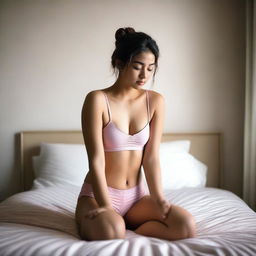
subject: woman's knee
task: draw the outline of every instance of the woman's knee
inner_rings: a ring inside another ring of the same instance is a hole
[[[194,216],[184,209],[178,206],[174,206],[173,209],[173,214],[170,214],[170,216],[168,219],[167,224],[172,232],[174,228],[176,234],[179,239],[191,238],[196,236],[196,222]]]
[[[85,240],[101,240],[120,239],[124,239],[125,237],[126,230],[125,223],[122,217],[120,216],[105,216],[107,215],[103,213],[91,220],[82,221],[80,224],[79,233],[80,233],[80,237]]]
[[[196,222],[194,217],[190,214],[189,214],[185,216],[184,217],[180,223],[180,227],[181,235],[183,238],[192,238],[196,236]]]
[[[102,234],[104,240],[115,239],[124,239],[125,237],[126,230],[124,221],[118,221],[114,223],[112,223],[104,230],[104,234]]]
[[[187,234],[188,238],[192,238],[196,236],[196,222],[194,216],[190,215],[186,218],[185,224],[186,223],[187,230]]]

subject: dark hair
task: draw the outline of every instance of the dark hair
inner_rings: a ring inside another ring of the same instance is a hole
[[[116,59],[120,60],[122,65],[124,67],[130,63],[133,57],[142,52],[150,51],[154,54],[155,58],[155,68],[153,76],[153,82],[155,76],[156,70],[158,66],[159,50],[158,46],[154,40],[150,36],[145,33],[141,32],[136,32],[132,27],[128,27],[124,28],[120,28],[116,31],[115,36],[116,40],[115,45],[116,47],[113,53],[111,59],[111,63],[115,73],[117,66]]]

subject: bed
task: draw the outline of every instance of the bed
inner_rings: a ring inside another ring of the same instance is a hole
[[[138,255],[142,256],[169,255],[256,255],[256,213],[250,208],[235,194],[221,188],[222,178],[222,151],[223,141],[221,133],[173,133],[163,134],[160,152],[164,192],[166,197],[171,203],[179,205],[191,212],[195,216],[197,227],[197,237],[175,241],[170,241],[137,235],[132,230],[127,230],[125,239],[94,241],[88,242],[80,239],[74,217],[76,202],[87,166],[85,159],[82,131],[25,131],[20,133],[20,169],[23,191],[4,200],[0,205],[0,255],[10,256],[21,255],[30,256],[38,255],[65,256],[92,255],[102,256],[115,255],[129,256]],[[70,170],[76,170],[70,174]]]

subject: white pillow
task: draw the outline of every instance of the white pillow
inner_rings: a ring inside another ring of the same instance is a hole
[[[191,141],[187,140],[179,140],[175,141],[163,142],[160,144],[159,155],[161,168],[162,184],[164,190],[169,189],[177,189],[185,187],[205,187],[207,178],[207,166],[189,153]],[[146,174],[142,173],[142,177],[145,183],[145,175]]]
[[[163,189],[177,189],[185,187],[205,187],[206,183],[207,170],[207,166],[203,163],[190,154],[186,152],[169,153],[163,150],[160,154],[160,161],[162,173],[162,183]]]
[[[68,183],[73,185],[82,186],[85,177],[88,171],[88,162],[86,149],[84,144],[64,144],[58,143],[54,144],[50,143],[42,143],[41,145],[40,156],[33,156],[33,165],[36,179],[34,181],[33,187],[36,188],[47,186],[58,185],[64,185]]]
[[[161,151],[165,151],[169,153],[187,152],[189,152],[190,151],[191,141],[187,140],[174,140],[176,141],[172,141],[162,142],[160,145],[160,153],[161,155]]]
[[[162,183],[163,189],[178,189],[184,187],[205,187],[206,183],[207,167],[204,163],[201,162],[189,153],[191,144],[191,141],[187,140],[175,140],[177,141],[164,142],[160,144],[160,148],[159,153],[162,177]]]

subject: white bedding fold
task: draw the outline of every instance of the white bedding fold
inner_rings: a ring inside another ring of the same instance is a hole
[[[7,199],[2,203],[0,205],[0,221],[7,222],[25,224],[54,229],[65,232],[79,238],[75,221],[74,220],[74,215],[78,191],[80,190],[75,186],[69,186],[67,187],[52,187],[33,190],[17,194]]]
[[[143,256],[166,255],[256,255],[256,214],[238,197],[232,193],[224,190],[212,188],[193,188],[165,191],[166,197],[171,203],[182,206],[195,216],[197,224],[197,238],[180,240],[171,242],[159,239],[140,236],[131,231],[127,230],[126,239],[122,240],[99,241],[87,242],[79,239],[74,217],[77,198],[80,187],[70,186],[44,188],[21,193],[9,198],[0,204],[0,255],[24,255],[28,256],[41,255],[61,256],[88,255],[117,255],[128,256],[139,255]],[[21,250],[26,253],[20,254]]]

